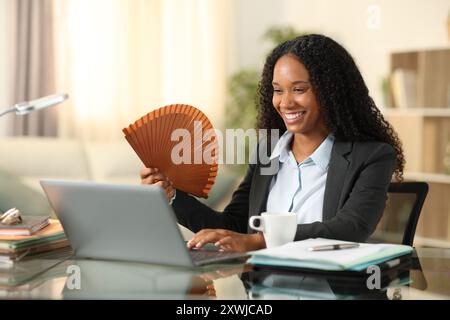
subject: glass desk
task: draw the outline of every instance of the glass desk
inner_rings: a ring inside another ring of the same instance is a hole
[[[272,299],[444,299],[450,299],[450,249],[424,248],[417,248],[412,265],[379,289],[368,290],[365,284],[291,273],[256,270],[251,266],[240,263],[215,265],[195,269],[161,266],[138,263],[72,259],[71,251],[55,252],[27,261],[23,261],[9,267],[0,267],[0,299],[229,299],[242,300],[253,299],[257,300]]]

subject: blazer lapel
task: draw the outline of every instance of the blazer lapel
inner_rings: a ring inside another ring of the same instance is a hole
[[[273,177],[277,172],[271,172],[274,170],[266,171],[261,171],[268,167],[266,164],[265,166],[260,165],[256,167],[258,171],[253,180],[251,189],[249,205],[249,216],[259,215],[266,207],[270,184]],[[273,165],[277,165],[279,160],[277,157],[270,162],[270,166]]]
[[[277,174],[279,167],[279,158],[277,157],[268,162],[267,164],[263,164],[258,161],[258,165],[256,167],[256,171],[253,177],[251,184],[249,199],[249,217],[253,216],[258,215],[266,209],[267,199],[269,191],[270,184],[274,175]],[[267,137],[261,140],[259,145],[258,150],[256,155],[258,156],[261,148],[267,155],[267,150],[271,150],[268,154],[272,154],[273,150],[275,147],[277,141],[272,141],[272,136],[270,139]]]
[[[336,140],[333,146],[330,159],[324,196],[323,211],[323,221],[328,220],[335,216],[338,208],[339,201],[344,184],[346,174],[349,162],[345,156],[346,155],[351,152],[352,146],[352,142],[344,142]]]

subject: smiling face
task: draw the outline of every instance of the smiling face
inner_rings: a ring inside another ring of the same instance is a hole
[[[309,73],[301,62],[295,56],[287,54],[281,57],[276,63],[274,68],[272,85],[274,90],[272,101],[273,105],[282,118],[287,128],[287,130],[296,134],[309,135],[314,135],[318,133],[326,133],[327,131],[320,106],[313,88],[309,80]]]

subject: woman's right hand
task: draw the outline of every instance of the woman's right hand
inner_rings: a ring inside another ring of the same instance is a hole
[[[172,183],[164,174],[160,173],[157,168],[143,168],[140,172],[141,184],[146,185],[152,185],[159,186],[163,188],[169,201],[170,202],[174,196],[175,190]]]

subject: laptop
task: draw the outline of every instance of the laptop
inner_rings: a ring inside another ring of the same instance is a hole
[[[76,182],[44,179],[40,181],[50,203],[62,225],[76,257],[107,260],[135,261],[156,264],[190,267],[222,262],[237,259],[242,260],[248,254],[220,251],[216,249],[194,250],[189,250],[177,224],[176,216],[168,203],[164,192],[160,187],[145,185],[121,185],[103,184],[88,182]]]

